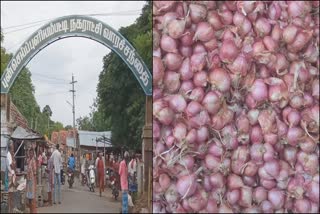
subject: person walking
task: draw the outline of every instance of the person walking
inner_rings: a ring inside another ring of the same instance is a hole
[[[84,186],[85,182],[84,183],[86,176],[86,161],[87,163],[86,159],[86,155],[84,153],[81,165],[81,170],[82,180],[81,184],[82,182],[82,186]]]
[[[134,154],[129,164],[128,165],[128,172],[129,174],[128,179],[129,189],[129,193],[135,200],[137,189],[137,172],[138,156],[135,154]]]
[[[101,197],[102,192],[104,192],[104,188],[105,174],[105,162],[103,156],[102,158],[102,153],[100,152],[96,162],[96,166],[98,178],[98,182],[99,186],[100,197]]]
[[[6,163],[5,180],[5,191],[8,192],[9,198],[10,199],[14,196],[13,195],[13,190],[15,179],[15,159],[11,157],[15,156],[14,155],[14,148],[13,143],[14,142],[10,141],[8,146],[8,150],[6,159]],[[10,200],[9,199],[8,204],[9,212],[11,212],[13,206]]]
[[[122,193],[122,213],[128,213],[128,170],[127,166],[129,161],[129,153],[126,151],[124,154],[124,159],[120,162],[119,169],[120,180]]]
[[[59,144],[57,144],[56,147],[55,151],[52,153],[51,158],[53,159],[54,171],[54,189],[53,200],[55,205],[57,200],[58,198],[58,203],[61,204],[61,177],[60,172],[61,174],[62,161],[61,154],[59,150]]]
[[[37,164],[34,156],[34,152],[33,148],[30,148],[29,151],[29,158],[27,162],[27,166],[28,166],[27,170],[27,174],[26,193],[26,197],[29,201],[30,213],[37,213],[36,206],[36,185],[37,177],[36,179],[37,173]]]
[[[75,167],[75,159],[73,153],[71,153],[71,155],[68,160],[68,168],[72,170],[74,173]]]
[[[12,141],[11,141],[8,146],[8,150],[6,158],[6,168],[5,185],[5,191],[7,191],[12,192],[13,184],[14,183],[13,180],[15,180],[15,172],[14,170],[15,166],[15,162],[13,158],[12,157],[14,154],[14,149]]]
[[[54,168],[53,159],[51,158],[51,154],[50,150],[47,154],[47,160],[48,158],[47,165],[47,170],[46,168],[47,176],[47,182],[48,188],[47,186],[48,197],[48,201],[50,206],[52,206],[52,193],[53,187],[54,173]]]

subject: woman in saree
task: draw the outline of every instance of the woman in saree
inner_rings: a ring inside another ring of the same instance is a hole
[[[29,201],[30,213],[37,213],[36,206],[36,175],[37,165],[36,161],[34,157],[34,151],[31,147],[29,150],[29,158],[27,164],[28,168],[27,169],[27,184],[26,189],[27,193],[26,196]]]

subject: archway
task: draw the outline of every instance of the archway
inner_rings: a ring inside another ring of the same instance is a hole
[[[152,101],[150,96],[152,95],[152,77],[150,72],[140,56],[135,49],[120,33],[101,21],[91,17],[78,15],[71,15],[58,18],[46,24],[32,34],[20,47],[8,64],[1,78],[1,93],[6,94],[8,93],[15,80],[21,71],[35,55],[47,46],[58,40],[70,37],[82,37],[90,39],[100,43],[114,51],[127,65],[133,73],[144,92],[146,96],[146,106],[145,125],[143,129],[143,141],[142,145],[143,155],[143,160],[145,164],[144,177],[144,188],[146,191],[149,180],[149,170],[151,169],[152,157],[152,114],[151,110]]]

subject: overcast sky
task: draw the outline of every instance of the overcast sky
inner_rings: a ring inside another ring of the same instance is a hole
[[[40,52],[31,60],[27,66],[32,74],[32,81],[35,87],[35,96],[41,109],[48,104],[53,111],[52,120],[61,122],[65,125],[72,125],[72,110],[70,105],[65,101],[67,100],[72,104],[72,97],[71,92],[67,92],[71,89],[70,83],[73,72],[78,82],[75,87],[76,91],[76,118],[90,114],[90,108],[96,95],[96,89],[99,75],[102,70],[103,63],[102,62],[103,57],[111,51],[108,48],[92,40],[73,37],[60,40],[48,46]],[[140,14],[145,2],[139,1],[135,2],[131,1],[126,2],[120,1],[110,2],[112,1],[78,1],[37,1],[33,2],[27,1],[1,1],[1,24],[4,34],[4,41],[3,45],[8,52],[15,53],[23,42],[34,32],[49,21],[39,23],[32,27],[14,32],[10,32],[20,28],[24,28],[31,25],[14,28],[9,27],[68,15],[83,14],[112,13],[124,11],[130,11],[124,16],[121,15],[99,16],[94,17],[106,23],[115,29],[131,25]]]

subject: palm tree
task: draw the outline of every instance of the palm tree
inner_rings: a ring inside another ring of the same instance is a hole
[[[50,117],[52,116],[52,112],[50,106],[48,105],[46,105],[43,109],[42,113],[46,115],[47,115],[48,121],[47,135],[49,136],[49,125]]]

